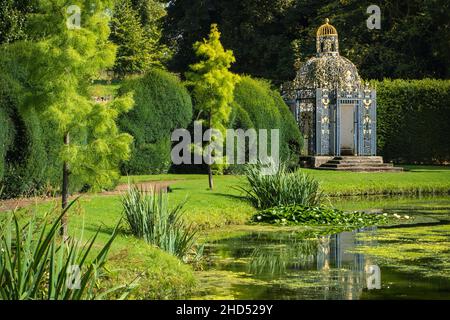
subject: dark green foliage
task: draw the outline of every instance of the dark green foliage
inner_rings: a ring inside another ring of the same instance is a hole
[[[280,128],[280,123],[281,121],[280,116],[271,94],[270,85],[263,80],[253,79],[247,76],[242,78],[235,89],[235,102],[241,106],[248,114],[253,124],[255,129],[263,129]]]
[[[14,136],[12,145],[6,155],[7,168],[4,179],[4,197],[30,195],[30,193],[39,193],[44,186],[46,175],[46,168],[48,161],[44,143],[44,134],[36,112],[33,109],[25,110],[20,113],[16,110],[13,111],[12,119],[14,126]]]
[[[2,181],[4,175],[5,165],[5,156],[10,146],[11,142],[11,125],[10,121],[9,116],[3,109],[0,109],[0,181]]]
[[[170,2],[166,30],[167,42],[175,48],[176,53],[170,67],[175,71],[183,73],[194,58],[191,44],[205,37],[211,23],[217,23],[221,28],[224,46],[233,50],[237,60],[231,71],[269,79],[277,83],[294,79],[295,73],[293,66],[296,59],[303,61],[315,54],[315,31],[328,17],[339,32],[341,53],[355,62],[364,78],[381,79],[385,77],[396,78],[417,78],[430,77],[447,78],[450,74],[450,60],[447,55],[450,50],[450,34],[447,30],[450,12],[448,0],[397,0],[383,1],[361,0],[300,0],[296,1],[282,0],[179,0]],[[369,30],[366,25],[366,21],[369,16],[366,11],[371,4],[379,5],[381,9],[381,30]]]
[[[169,139],[162,139],[152,143],[146,143],[139,145],[134,144],[132,148],[132,154],[130,160],[122,165],[123,172],[129,174],[156,174],[167,173],[171,165],[170,155],[171,149],[171,143]]]
[[[254,222],[288,225],[321,225],[344,226],[350,226],[359,227],[384,224],[388,221],[387,217],[380,214],[372,214],[361,212],[352,212],[350,213],[337,209],[320,206],[314,207],[299,205],[291,205],[289,206],[278,206],[257,212],[252,218],[253,223]]]
[[[192,119],[192,103],[189,94],[177,77],[163,70],[153,69],[143,76],[126,81],[121,89],[122,92],[134,91],[135,106],[128,114],[121,117],[119,123],[122,130],[132,135],[134,139],[132,154],[130,160],[122,165],[124,174],[138,174],[161,173],[166,172],[169,168],[171,163],[170,156],[170,139],[173,129],[186,128]]]
[[[379,152],[388,160],[393,160],[397,162],[416,163],[438,163],[450,160],[450,81],[431,80],[430,79],[412,81],[396,80],[387,80],[376,83],[377,89],[378,109],[377,122]]]
[[[1,187],[5,171],[5,158],[8,151],[11,146],[13,138],[13,125],[10,117],[7,100],[5,101],[7,97],[4,96],[3,87],[1,83],[3,79],[0,79],[0,189]]]
[[[224,46],[233,50],[238,61],[231,70],[237,73],[246,73],[256,77],[261,77],[274,80],[282,78],[293,78],[293,56],[290,44],[295,30],[294,26],[289,26],[285,20],[288,9],[293,7],[293,2],[284,0],[233,0],[229,1],[207,0],[197,0],[191,1],[182,0],[169,2],[167,24],[165,29],[167,42],[176,48],[176,52],[171,64],[172,69],[178,72],[186,70],[188,65],[193,63],[194,57],[191,44],[204,38],[208,34],[210,23],[217,23],[222,31]]]
[[[152,0],[145,1],[135,0],[116,0],[114,15],[111,25],[111,40],[118,45],[114,70],[119,77],[123,77],[126,75],[143,73],[153,66],[161,66],[163,62],[169,57],[169,53],[166,47],[160,44],[161,32],[161,25],[160,20],[165,14],[165,10],[161,3],[158,3]]]
[[[302,146],[303,140],[298,126],[292,113],[286,104],[281,96],[278,91],[272,90],[271,95],[277,107],[280,114],[281,121],[280,126],[280,133],[281,147],[280,154],[284,160],[289,162],[289,164],[294,166],[298,163],[300,152]]]
[[[45,129],[46,123],[39,119],[37,112],[32,107],[26,108],[22,108],[20,98],[23,93],[18,84],[5,76],[0,78],[0,121],[2,125],[0,129],[0,187],[3,188],[1,197],[5,198],[40,193],[46,189],[49,185],[57,179],[57,173],[52,171],[54,163],[52,159],[57,159],[48,157],[52,155],[50,140],[54,137],[53,133],[54,131],[50,126]]]
[[[0,7],[0,44],[5,43],[9,43],[26,38],[27,36],[26,31],[27,13],[32,12],[36,8],[38,0],[2,0]]]
[[[232,107],[232,111],[230,117],[229,123],[230,123],[232,127],[236,129],[239,128],[246,130],[247,129],[254,128],[254,125],[248,114],[246,110],[245,110],[238,104],[234,102],[233,101]]]
[[[55,127],[43,118],[39,114],[33,107],[21,107],[20,97],[21,93],[20,88],[4,77],[0,82],[0,186],[2,190],[1,197],[6,198],[55,192],[59,190],[58,186],[59,182],[61,162],[59,158],[58,138],[55,133]],[[71,181],[72,190],[79,190],[84,183],[79,178]],[[72,136],[74,140],[82,140],[82,134]]]

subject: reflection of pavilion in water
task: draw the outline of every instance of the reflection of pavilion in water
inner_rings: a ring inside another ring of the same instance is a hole
[[[337,234],[324,236],[320,237],[317,249],[316,263],[318,271],[322,271],[324,277],[329,277],[329,283],[339,283],[338,290],[342,292],[341,299],[354,299],[359,297],[364,288],[372,289],[372,280],[370,267],[374,265],[374,261],[362,254],[351,252],[358,245],[376,245],[373,240],[364,242],[357,240],[356,235],[360,232],[376,232],[376,227],[370,227],[351,232],[345,232]],[[324,288],[324,298],[326,299],[330,290],[337,290],[333,289],[329,286]],[[336,291],[332,295],[336,297]]]

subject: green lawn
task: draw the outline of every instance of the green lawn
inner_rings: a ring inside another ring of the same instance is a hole
[[[222,237],[231,232],[238,232],[255,210],[240,197],[241,193],[235,188],[245,184],[245,178],[240,176],[214,176],[215,187],[214,191],[208,190],[207,175],[178,175],[168,174],[163,175],[122,177],[121,182],[164,181],[173,180],[169,197],[172,206],[186,199],[185,218],[202,229],[201,238]],[[131,236],[124,230],[114,242],[110,256],[109,267],[113,284],[128,283],[140,276],[139,287],[134,293],[135,298],[176,298],[185,296],[196,283],[192,267],[184,264],[174,257]],[[355,173],[309,170],[304,171],[320,180],[324,191],[331,196],[342,195],[393,194],[428,193],[432,192],[449,194],[450,188],[450,169],[443,167],[408,167],[411,171],[400,173]],[[85,238],[91,237],[98,228],[102,229],[99,240],[104,243],[121,216],[120,196],[87,194],[82,196],[78,204],[70,213],[70,224],[69,229],[72,234],[78,235],[82,224],[85,229]],[[352,206],[352,201],[343,201],[342,198],[330,197],[330,202],[341,208],[350,210],[363,208]],[[37,205],[39,211],[57,206],[57,202]],[[375,206],[376,200],[366,203],[368,207]],[[229,224],[237,227],[226,228]]]
[[[243,224],[255,210],[240,198],[241,192],[236,187],[245,185],[246,181],[242,176],[215,176],[215,191],[208,190],[208,184],[206,175],[180,175],[168,174],[166,175],[140,176],[123,177],[121,182],[163,181],[173,180],[172,191],[170,198],[175,204],[187,198],[186,211],[186,216],[193,222],[206,229],[213,227],[218,227],[229,224]],[[323,171],[308,169],[302,169],[320,181],[324,192],[330,196],[332,203],[335,196],[393,195],[450,194],[450,167],[424,166],[409,166],[405,172],[399,173],[366,173]]]
[[[350,195],[367,195],[390,194],[410,194],[437,193],[446,194],[450,193],[450,167],[434,166],[405,166],[405,172],[395,173],[369,173],[347,172],[323,171],[307,169],[305,171],[321,181],[323,189],[327,194],[335,196]]]

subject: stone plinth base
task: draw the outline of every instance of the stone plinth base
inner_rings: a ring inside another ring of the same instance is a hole
[[[309,156],[300,158],[305,167],[314,168],[322,170],[348,171],[361,172],[402,172],[404,168],[394,167],[392,163],[384,163],[382,156]]]
[[[301,156],[300,159],[302,166],[309,168],[317,168],[334,158],[334,156]]]

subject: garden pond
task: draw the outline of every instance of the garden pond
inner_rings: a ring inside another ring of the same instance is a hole
[[[397,224],[344,231],[319,228],[301,227],[243,226],[235,227],[205,236],[205,263],[202,270],[197,272],[198,288],[190,298],[195,299],[450,299],[450,197],[385,198],[352,198],[332,200],[334,206],[340,209],[386,212],[410,217]]]

